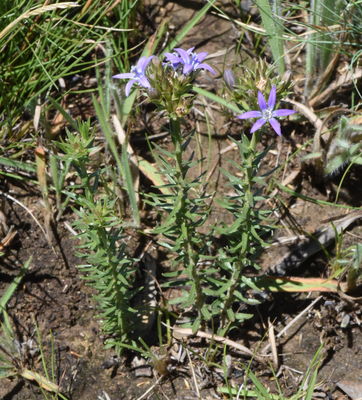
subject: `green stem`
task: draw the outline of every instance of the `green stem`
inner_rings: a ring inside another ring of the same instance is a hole
[[[199,317],[201,317],[201,311],[204,301],[202,292],[201,281],[197,271],[198,254],[192,246],[192,238],[195,233],[193,228],[191,227],[187,218],[187,187],[185,179],[187,171],[183,162],[182,155],[182,138],[180,124],[180,119],[176,119],[170,118],[171,132],[172,140],[174,145],[176,161],[176,173],[178,184],[178,190],[181,202],[179,212],[179,217],[182,239],[182,244],[184,251],[184,265],[188,272],[193,287],[192,291],[196,293],[195,306]]]

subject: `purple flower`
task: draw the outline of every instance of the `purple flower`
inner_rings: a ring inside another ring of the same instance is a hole
[[[194,47],[187,50],[184,50],[180,48],[175,48],[175,53],[165,53],[166,60],[170,63],[173,69],[176,70],[180,67],[182,67],[182,72],[184,75],[188,75],[197,70],[202,69],[207,70],[213,74],[216,74],[213,68],[207,64],[202,62],[206,57],[208,53],[207,52],[193,53]]]
[[[131,66],[131,71],[128,73],[124,73],[118,74],[113,76],[113,78],[120,79],[130,79],[126,85],[125,92],[126,96],[129,96],[132,87],[136,82],[140,86],[148,89],[152,89],[150,83],[145,75],[146,70],[148,65],[154,56],[148,57],[141,57],[135,66]]]
[[[252,133],[256,131],[262,127],[268,121],[272,127],[277,134],[281,137],[281,131],[279,122],[277,121],[275,117],[287,116],[295,113],[295,110],[285,109],[274,110],[276,102],[276,87],[273,85],[269,95],[269,98],[267,104],[262,93],[258,90],[258,102],[260,111],[255,110],[246,112],[236,117],[242,119],[255,118],[259,118],[252,127],[250,132]]]

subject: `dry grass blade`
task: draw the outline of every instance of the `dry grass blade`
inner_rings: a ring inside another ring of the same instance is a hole
[[[148,396],[154,389],[159,383],[161,381],[162,377],[161,375],[154,384],[146,390],[146,392],[141,395],[141,396],[136,399],[138,400],[142,400],[148,397]]]
[[[11,242],[17,234],[17,231],[14,231],[14,227],[11,227],[9,231],[6,235],[0,242],[0,251],[5,250],[3,249],[9,246]]]
[[[267,273],[273,275],[284,276],[290,273],[294,269],[295,269],[313,255],[319,252],[323,248],[328,247],[335,239],[337,234],[339,234],[348,228],[353,223],[362,217],[362,211],[358,209],[337,220],[334,220],[333,225],[321,228],[312,233],[307,241],[293,247],[290,251],[285,254],[272,266],[268,269]]]
[[[118,118],[115,114],[112,114],[112,119],[114,127],[116,131],[118,140],[121,146],[126,146],[127,151],[130,162],[130,167],[132,175],[133,181],[133,188],[136,198],[137,204],[139,201],[139,187],[140,179],[138,166],[138,162],[135,154],[130,144],[127,139],[126,134]]]
[[[39,374],[37,372],[26,369],[25,369],[20,372],[20,375],[24,378],[28,380],[37,382],[39,386],[46,390],[50,392],[58,393],[60,390],[59,386],[48,379],[46,377]]]
[[[313,109],[312,108],[291,99],[285,99],[286,102],[293,104],[297,112],[301,113],[304,116],[310,121],[310,123],[314,125],[316,129],[322,129],[323,125],[323,121],[315,114]]]
[[[291,321],[275,336],[279,339],[283,334],[287,332],[290,327],[294,325],[297,321],[311,309],[312,309],[317,302],[321,299],[322,299],[322,295],[317,298],[301,312]],[[271,345],[269,342],[262,350],[261,353],[264,354],[270,349]]]
[[[62,3],[42,6],[27,11],[18,17],[3,29],[0,33],[0,40],[6,36],[19,22],[30,17],[40,15],[50,11],[53,11],[57,9],[64,9],[69,8],[76,7],[80,6],[75,2],[64,2]]]

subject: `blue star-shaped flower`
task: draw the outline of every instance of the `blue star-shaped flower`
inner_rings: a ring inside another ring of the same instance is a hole
[[[216,74],[213,68],[207,64],[202,62],[206,57],[208,53],[207,52],[193,53],[194,47],[186,50],[179,48],[175,48],[175,53],[165,53],[166,60],[170,63],[174,70],[182,67],[182,72],[184,75],[188,75],[197,70],[202,69],[207,70],[213,74]]]
[[[132,87],[136,82],[140,86],[147,89],[151,89],[151,85],[148,79],[145,74],[147,67],[150,62],[155,56],[151,56],[149,57],[141,57],[135,66],[131,66],[131,71],[128,73],[121,73],[113,76],[113,78],[120,79],[130,79],[126,85],[125,92],[126,96],[129,96]]]
[[[258,90],[258,102],[260,111],[255,110],[246,112],[236,117],[240,119],[259,118],[253,125],[250,132],[252,133],[256,131],[262,127],[268,121],[272,127],[277,134],[277,135],[281,136],[281,132],[280,123],[276,120],[276,116],[277,117],[287,116],[295,113],[296,111],[288,109],[284,109],[274,110],[276,102],[276,87],[273,85],[269,95],[268,103],[265,99],[262,93]]]

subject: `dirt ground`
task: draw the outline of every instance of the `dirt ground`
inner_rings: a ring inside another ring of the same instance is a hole
[[[152,376],[137,376],[131,366],[134,356],[125,354],[119,361],[111,350],[103,350],[103,338],[97,319],[97,312],[90,288],[86,286],[77,268],[76,241],[66,224],[74,217],[67,213],[56,227],[56,234],[51,244],[28,212],[9,198],[2,197],[1,210],[8,226],[13,226],[17,234],[0,260],[0,296],[19,271],[23,264],[32,256],[31,267],[7,307],[20,343],[37,338],[36,327],[41,333],[46,355],[50,353],[54,341],[55,365],[55,379],[65,395],[74,400],[105,400],[138,399],[150,388],[148,399],[197,399],[190,363],[186,361],[167,376],[161,377],[151,368]],[[345,300],[338,294],[323,294],[312,308],[277,341],[279,364],[275,373],[287,397],[294,392],[320,344],[324,344],[321,369],[318,377],[320,398],[348,399],[337,386],[337,382],[362,382],[362,360],[361,309],[358,303]],[[272,294],[267,301],[251,310],[255,316],[233,334],[232,339],[253,349],[257,346],[264,347],[269,341],[260,342],[266,335],[268,320],[272,321],[277,333],[314,300],[319,294]],[[197,50],[208,51],[211,56],[207,61],[220,71],[233,62],[231,49],[238,36],[237,30],[227,21],[214,15],[207,15],[182,43],[183,48],[195,46]],[[347,212],[343,208],[322,206],[280,194],[286,205],[285,214],[281,216],[282,223],[273,240],[295,232],[291,220],[307,232],[313,232],[331,219]],[[222,384],[222,372],[199,361],[207,353],[208,342],[191,339],[186,344],[194,353],[194,362],[202,399],[224,398],[215,391]],[[192,17],[201,3],[191,2],[166,2],[165,7],[153,2],[145,3],[145,9],[157,23],[165,16],[171,17],[170,27],[171,33],[176,32]],[[324,187],[313,185],[308,168],[296,160],[287,164],[287,168],[280,177],[281,181],[294,171],[299,171],[291,183],[293,190],[313,198],[329,201],[336,186],[333,181]],[[304,132],[296,132],[292,125],[287,127],[283,138],[268,137],[263,140],[276,143],[267,159],[267,167],[281,163],[310,137],[307,123]],[[0,179],[0,190],[21,201],[43,225],[44,209],[39,191],[34,187],[14,181]],[[42,399],[44,395],[36,384],[20,379],[4,379],[0,388],[0,398],[6,400]],[[238,122],[226,124],[225,116],[215,113],[213,119],[212,160],[216,160],[220,151],[229,145],[228,134],[238,132]],[[341,198],[346,206],[360,206],[362,197],[361,168],[354,168],[342,188]],[[328,261],[322,252],[307,260],[292,275],[320,277],[328,276]],[[232,364],[229,381],[237,385],[242,382],[243,370],[248,363],[247,359],[232,353]],[[271,373],[270,365],[262,365],[253,360],[252,368],[265,384],[275,389],[275,378]],[[268,270],[275,260],[289,250],[288,246],[273,246],[262,259],[263,270]],[[347,230],[345,247],[358,242],[362,235],[362,227],[356,223]],[[220,191],[227,190],[223,178],[215,174],[211,176],[212,187]],[[200,79],[201,84],[212,90],[221,78],[215,80],[205,73]],[[44,372],[35,357],[27,361],[40,373]],[[221,160],[221,164],[237,155],[231,149]],[[167,146],[167,138],[159,142]],[[224,218],[216,212],[215,219]],[[201,118],[198,127],[203,132]]]

